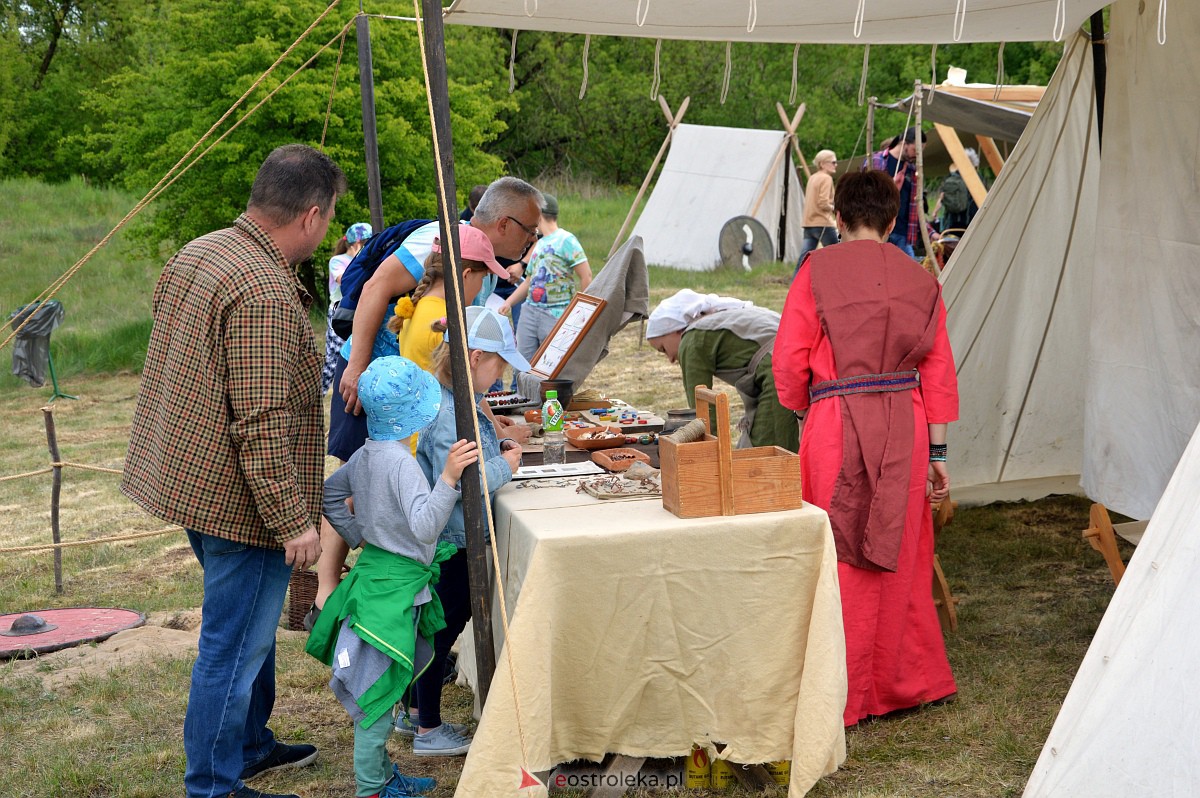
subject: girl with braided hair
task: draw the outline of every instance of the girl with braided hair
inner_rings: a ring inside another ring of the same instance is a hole
[[[400,356],[410,359],[426,371],[432,371],[432,353],[442,343],[445,330],[446,302],[445,268],[440,240],[435,240],[431,253],[425,263],[425,271],[410,297],[404,297],[397,301],[394,315],[388,321],[387,328],[397,335]],[[467,225],[460,225],[459,234],[464,293],[462,299],[463,306],[469,306],[478,294],[489,271],[504,270],[498,265],[491,267],[496,262],[490,241],[483,232]]]

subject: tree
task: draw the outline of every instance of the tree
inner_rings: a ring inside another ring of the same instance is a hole
[[[119,71],[89,95],[88,106],[102,121],[81,138],[86,163],[117,175],[126,186],[141,191],[151,188],[324,9],[323,0],[301,0],[287,4],[264,0],[223,3],[221,13],[214,13],[209,0],[174,0],[139,29],[139,49],[152,56]],[[244,207],[256,169],[272,148],[288,142],[321,143],[338,50],[336,42],[160,197],[153,218],[139,229],[147,244],[178,243],[229,223]],[[377,118],[385,217],[391,222],[436,214],[435,177],[429,120],[416,30],[411,23],[374,20],[371,24],[375,72]],[[514,103],[494,90],[502,77],[502,59],[468,31],[448,31],[448,49],[464,54],[450,61],[450,72],[457,175],[461,198],[473,183],[488,182],[502,173],[503,162],[483,149],[504,127],[496,116]],[[339,202],[330,242],[350,224],[368,218],[356,46],[352,27],[346,41],[323,147],[347,173],[351,191]],[[330,17],[257,89],[227,124],[239,119],[335,35],[349,19]],[[322,281],[309,277],[314,288]]]

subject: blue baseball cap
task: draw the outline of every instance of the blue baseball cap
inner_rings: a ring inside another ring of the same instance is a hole
[[[348,228],[344,236],[348,244],[353,244],[370,238],[373,234],[373,227],[368,223],[355,223]]]
[[[529,363],[517,349],[513,329],[508,319],[490,308],[472,305],[466,308],[465,315],[468,349],[476,349],[499,354],[517,371],[529,371],[531,367]],[[443,336],[445,341],[449,342],[449,330]]]
[[[400,356],[385,356],[372,361],[360,377],[358,383],[358,396],[366,416],[368,434],[372,440],[381,441],[403,440],[426,427],[436,418],[441,406],[442,389],[436,379],[413,362]]]

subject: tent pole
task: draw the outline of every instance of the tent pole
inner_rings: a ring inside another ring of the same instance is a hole
[[[637,210],[643,196],[657,169],[659,162],[669,146],[673,132],[680,122],[690,102],[690,96],[686,97],[677,112],[672,116],[669,107],[660,93],[658,98],[669,125],[667,134],[648,171],[638,191],[627,215],[611,247],[606,259],[611,258],[623,242],[624,235]]]
[[[369,19],[362,11],[360,5],[360,11],[355,20],[360,82],[364,143],[368,188],[368,198],[371,222],[374,230],[378,232],[384,229],[384,218],[382,205],[373,74],[373,61],[369,27]]]
[[[447,315],[455,404],[456,431],[459,439],[476,440],[476,408],[467,368],[468,356],[463,328],[464,310],[461,300],[463,295],[453,154],[441,0],[421,0],[424,29],[424,56],[428,71],[431,112],[433,119],[434,153],[443,179],[441,189],[437,192],[441,241],[452,241],[452,260],[446,274],[453,282],[452,290],[446,291]],[[466,469],[461,479],[462,503],[467,541],[467,555],[477,672],[477,695],[481,706],[485,705],[496,662],[492,631],[488,545],[485,539],[487,520],[485,516],[480,472],[481,464],[477,462]]]
[[[873,153],[874,114],[877,97],[872,96],[868,98],[868,106],[866,128],[866,154],[868,159]],[[855,154],[851,152],[852,159]]]
[[[914,179],[913,190],[917,193],[919,226],[925,253],[926,260],[933,257],[932,243],[929,234],[925,207],[924,190],[923,149],[922,125],[923,91],[922,82],[918,79],[915,83],[914,95],[916,104],[915,113],[915,126],[917,133],[915,138],[916,150],[916,173]]]
[[[1106,37],[1103,20],[1103,10],[1094,13],[1090,18],[1090,38],[1092,45],[1092,50],[1094,74],[1094,87],[1097,112],[1097,131],[1098,147],[1102,150],[1102,140],[1105,102],[1107,69],[1106,60]]]

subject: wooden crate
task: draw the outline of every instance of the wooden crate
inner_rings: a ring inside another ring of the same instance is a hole
[[[667,437],[660,437],[659,448],[664,507],[677,516],[686,518],[768,512],[798,508],[802,505],[800,472],[798,455],[776,446],[734,450],[730,439],[728,396],[703,387],[696,387],[697,417],[703,420],[707,431],[703,440],[680,444]],[[709,427],[712,405],[717,411],[717,436],[712,435]]]

